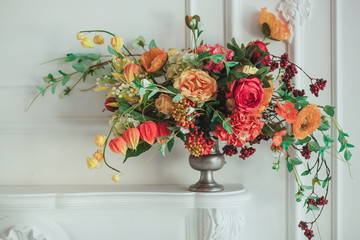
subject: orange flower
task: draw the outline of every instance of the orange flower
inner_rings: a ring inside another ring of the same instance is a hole
[[[155,106],[159,112],[160,112],[167,115],[172,113],[173,109],[173,108],[175,105],[176,104],[172,102],[172,97],[166,94],[163,94],[163,93],[156,99],[155,104]]]
[[[263,92],[264,92],[263,98],[258,108],[257,107],[257,111],[261,113],[265,111],[268,108],[269,104],[270,101],[273,94],[273,90],[274,90],[273,84],[271,80],[269,80],[270,87],[266,88],[263,88]]]
[[[175,80],[173,87],[180,90],[181,95],[187,98],[192,101],[202,101],[202,102],[210,100],[216,93],[218,89],[216,81],[214,78],[210,77],[208,73],[200,70],[189,70],[181,73],[181,75],[177,78]]]
[[[165,50],[161,50],[157,47],[153,47],[151,50],[144,53],[140,56],[140,63],[142,66],[146,71],[151,73],[159,71],[165,64],[167,59],[167,54]]]
[[[165,122],[158,122],[157,124],[156,122],[157,128],[157,137],[165,137],[170,136],[171,132],[171,130],[167,128],[172,126],[169,123]],[[157,138],[157,141],[161,144],[166,143],[167,139],[161,139]]]
[[[291,35],[290,31],[287,25],[282,23],[281,22],[275,15],[267,11],[267,8],[263,8],[261,9],[260,20],[261,30],[263,34],[271,39],[276,40],[287,40]]]
[[[132,63],[128,64],[127,64],[124,69],[124,74],[126,79],[128,83],[130,83],[136,78],[134,77],[139,75],[139,69],[140,69],[139,65]]]
[[[152,145],[154,144],[157,134],[157,125],[152,121],[148,121],[139,125],[138,128],[140,134],[140,138],[149,144]]]
[[[310,104],[302,109],[297,115],[295,120],[293,124],[293,131],[295,138],[300,139],[304,139],[309,134],[310,134],[318,128],[321,122],[321,115],[320,111],[317,106],[318,105],[312,104]]]
[[[294,123],[296,116],[296,114],[299,112],[295,109],[295,105],[294,104],[290,102],[286,102],[283,107],[282,105],[281,107],[281,103],[277,100],[277,107],[275,107],[275,111],[282,117],[286,119],[286,121],[290,124]]]
[[[124,139],[125,138],[120,137],[116,137],[109,142],[109,146],[112,152],[113,151],[115,153],[119,153],[123,155],[126,155],[127,148],[126,143]]]
[[[131,149],[136,149],[137,145],[138,146],[140,134],[138,129],[136,128],[130,128],[126,130],[125,130],[123,134],[123,138],[127,144],[128,145],[129,145]]]
[[[286,130],[282,130],[282,131],[275,133],[273,139],[272,137],[273,143],[273,145],[277,147],[281,145],[282,141],[282,136],[285,136],[287,134]]]

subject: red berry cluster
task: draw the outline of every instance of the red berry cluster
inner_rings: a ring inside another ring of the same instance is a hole
[[[287,53],[285,53],[281,56],[280,60],[280,64],[281,68],[285,69],[287,66],[289,62],[289,57]]]
[[[255,153],[256,149],[252,147],[250,147],[244,146],[246,147],[242,147],[240,151],[241,156],[240,154],[239,158],[242,158],[244,160],[249,157]]]
[[[265,141],[267,141],[271,138],[263,134],[259,134],[254,140],[255,141],[250,142],[250,145],[256,144],[260,144],[260,142],[264,140]]]
[[[285,85],[286,86],[281,89],[290,93],[292,90],[293,92],[294,87],[292,86],[291,85],[291,81],[298,72],[296,66],[293,64],[288,64],[285,70],[285,72],[282,77],[282,80]]]
[[[294,89],[293,92],[294,97],[300,97],[305,95],[305,90],[304,89],[300,90],[298,89]]]
[[[313,232],[310,228],[309,230],[308,227],[307,223],[306,223],[302,221],[301,220],[298,226],[300,228],[306,232],[304,232],[305,238],[306,236],[309,240],[313,238],[314,236]]]
[[[189,129],[191,127],[192,129],[196,129],[195,125],[194,123],[195,119],[194,115],[199,117],[199,114],[195,111],[191,113],[188,113],[187,110],[188,108],[195,107],[197,102],[193,102],[187,99],[182,99],[182,100],[175,104],[172,114],[173,119],[175,120],[178,125],[185,128],[185,129]]]
[[[223,148],[223,153],[226,155],[230,156],[234,155],[238,153],[237,147],[235,145],[231,144],[229,145],[225,145]]]
[[[321,197],[315,200],[314,199],[310,199],[308,200],[308,204],[314,205],[315,206],[319,206],[326,205],[328,203],[328,199],[327,201],[324,196]]]
[[[327,80],[321,79],[311,79],[316,81],[315,82],[315,83],[310,84],[310,89],[311,93],[312,93],[317,97],[319,96],[319,92],[320,90],[324,90],[326,86]]]
[[[302,150],[300,151],[302,156],[306,159],[310,159],[311,152],[308,147],[308,142],[307,144],[303,146]]]
[[[199,135],[197,131],[194,133],[190,133],[186,135],[185,149],[186,147],[192,156],[198,157],[203,155],[210,154],[215,143],[214,141],[209,138],[204,138],[204,134],[202,131]]]
[[[277,69],[278,67],[279,69],[279,63],[275,61],[271,61],[269,65],[270,67],[269,73],[270,72],[271,72]]]

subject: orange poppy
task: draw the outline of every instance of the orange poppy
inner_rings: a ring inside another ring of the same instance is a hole
[[[303,139],[306,137],[318,128],[321,122],[321,115],[320,111],[317,106],[318,105],[312,104],[310,104],[302,109],[297,115],[295,120],[293,124],[293,131],[295,138],[299,139]]]
[[[148,72],[153,73],[158,71],[164,66],[167,59],[167,54],[165,50],[164,49],[162,50],[157,47],[153,47],[150,51],[147,51],[140,56],[140,63],[147,73]]]
[[[266,88],[263,88],[263,92],[264,92],[263,98],[258,108],[257,107],[258,112],[262,113],[263,112],[268,108],[269,104],[270,101],[273,94],[273,90],[274,90],[273,84],[271,80],[269,80],[270,87]]]
[[[273,143],[273,145],[277,147],[281,145],[282,141],[282,136],[284,136],[288,133],[287,132],[286,130],[282,130],[282,131],[275,133],[273,139],[272,137]]]
[[[281,116],[281,117],[285,118],[288,123],[290,124],[294,123],[296,116],[298,112],[295,108],[295,106],[293,103],[289,102],[286,102],[283,107],[280,102],[277,99],[277,107],[275,107],[275,112]]]
[[[287,40],[291,35],[291,33],[287,25],[282,23],[275,15],[267,11],[267,8],[263,8],[261,9],[260,20],[261,30],[263,34],[271,39],[276,40]]]

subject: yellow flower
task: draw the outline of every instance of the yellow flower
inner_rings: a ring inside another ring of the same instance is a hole
[[[118,182],[120,178],[119,174],[114,174],[111,179],[115,182]]]
[[[99,45],[103,45],[104,43],[104,39],[102,35],[96,35],[93,40],[94,40],[94,43]]]
[[[246,65],[242,66],[235,70],[238,72],[242,72],[247,74],[250,75],[257,74],[255,73],[259,70],[255,67],[250,66],[252,65]]]
[[[121,51],[120,50],[123,46],[123,39],[119,36],[114,36],[116,37],[112,37],[111,40],[111,45],[114,49],[117,52]]]
[[[83,40],[85,37],[82,33],[78,32],[80,33],[77,33],[77,39],[79,40]]]
[[[103,155],[103,151],[101,150],[97,150],[93,155],[93,156],[98,162],[102,162],[104,158]]]
[[[103,135],[98,135],[94,138],[94,142],[97,146],[102,147],[105,145],[106,141],[106,137]]]
[[[87,165],[89,169],[93,169],[97,167],[98,163],[98,161],[94,158],[87,157],[86,160],[87,158]]]
[[[91,38],[87,37],[84,37],[81,42],[81,45],[86,48],[94,48],[93,42]]]
[[[167,54],[168,52],[168,57],[170,57],[174,55],[179,54],[179,51],[175,48],[172,48],[168,49],[168,50]]]

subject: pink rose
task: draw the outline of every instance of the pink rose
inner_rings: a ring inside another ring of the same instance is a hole
[[[262,101],[264,93],[263,91],[262,84],[261,84],[259,79],[255,77],[248,77],[250,78],[246,78],[235,80],[231,86],[230,92],[231,93],[227,94],[226,98],[234,98],[234,103],[236,108],[242,110],[253,110],[257,108],[260,104]]]
[[[247,49],[252,46],[255,45],[257,45],[258,46],[260,50],[262,50],[266,52],[268,52],[268,50],[265,44],[261,41],[255,41],[257,42],[253,42],[245,48]],[[261,56],[261,53],[256,50],[255,50],[252,55],[250,60],[252,63],[256,63]],[[262,59],[266,60],[270,60],[270,56],[268,54],[267,56],[263,56]],[[267,65],[269,64],[269,61],[261,61],[260,64]]]
[[[224,61],[232,61],[232,58],[234,55],[233,51],[229,49],[227,50],[222,46],[218,44],[217,44],[213,46],[209,45],[201,45],[198,47],[195,50],[197,54],[200,54],[207,51],[212,55],[223,55],[224,57]],[[223,62],[223,61],[221,61],[216,64],[211,60],[203,67],[206,69],[213,72],[218,73],[222,71],[222,68],[223,70],[225,66]]]

